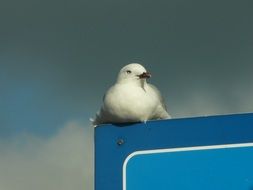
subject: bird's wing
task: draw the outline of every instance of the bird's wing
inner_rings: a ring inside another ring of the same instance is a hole
[[[104,117],[104,111],[102,106],[101,108],[96,114],[95,118],[94,119],[92,118],[89,120],[91,121],[94,126],[95,124],[95,126],[100,124],[103,123]],[[105,97],[107,93],[107,91],[103,96],[102,101],[104,102]]]
[[[157,109],[156,114],[153,119],[158,119],[156,118],[165,119],[169,119],[172,117],[168,114],[167,109],[167,107],[165,101],[165,100],[162,96],[160,92],[154,85],[150,84],[148,84],[151,89],[152,89],[159,100],[160,102],[160,104]]]
[[[154,85],[150,84],[148,84],[151,88],[157,95],[160,101],[162,106],[164,109],[165,110],[167,111],[167,107],[165,101],[165,100],[162,96],[160,92]]]
[[[108,96],[108,93],[109,95],[111,89],[113,89],[113,87],[111,87],[104,95],[102,100],[103,102],[103,103],[100,109],[96,114],[96,116],[93,122],[93,125],[97,125],[105,123],[108,123],[111,119],[111,115],[109,114],[108,113],[104,108],[104,104],[106,96]]]

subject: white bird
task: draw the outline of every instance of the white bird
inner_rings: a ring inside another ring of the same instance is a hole
[[[136,63],[132,63],[125,66],[120,70],[116,83],[108,90],[104,96],[103,100],[103,104],[100,110],[96,115],[96,117],[93,121],[93,125],[97,125],[105,123],[117,123],[140,122],[146,122],[147,120],[166,119],[172,118],[167,112],[167,109],[164,100],[161,95],[159,91],[156,87],[152,85],[147,83],[146,79],[151,77],[151,74],[141,65]]]

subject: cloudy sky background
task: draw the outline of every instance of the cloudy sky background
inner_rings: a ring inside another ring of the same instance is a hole
[[[93,150],[92,152],[93,131],[88,119],[93,116],[101,104],[102,97],[107,88],[114,83],[118,71],[124,65],[133,62],[140,62],[153,74],[150,82],[154,84],[161,90],[167,101],[170,114],[176,118],[235,113],[253,112],[253,88],[252,84],[253,76],[253,14],[252,10],[253,2],[249,0],[215,0],[211,1],[189,0],[176,0],[162,1],[140,0],[136,1],[126,0],[90,1],[26,0],[22,1],[14,0],[0,2],[0,145],[0,190],[14,190],[41,189],[54,190],[85,189],[89,190],[93,188],[92,176]]]

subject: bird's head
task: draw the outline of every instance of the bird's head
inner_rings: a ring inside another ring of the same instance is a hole
[[[120,71],[118,75],[117,83],[126,83],[130,82],[140,84],[142,84],[146,82],[146,78],[147,79],[151,77],[151,74],[148,72],[146,70],[143,66],[137,63],[132,63],[123,67]]]

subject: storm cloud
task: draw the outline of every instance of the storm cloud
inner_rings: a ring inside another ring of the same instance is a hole
[[[152,74],[150,82],[160,89],[166,100],[169,112],[174,118],[249,112],[253,112],[253,89],[252,85],[253,77],[253,50],[253,1],[247,0],[215,0],[211,1],[195,0],[172,0],[168,1],[158,0],[141,0],[135,1],[117,0],[99,1],[95,0],[71,1],[47,0],[1,1],[0,12],[1,29],[0,34],[0,189],[6,190],[41,189],[53,190],[82,189],[93,189],[93,151],[92,147],[93,139],[93,130],[88,122],[89,118],[94,116],[101,104],[103,95],[107,88],[114,83],[118,72],[122,66],[132,62],[142,63]],[[69,121],[79,121],[70,124]]]

